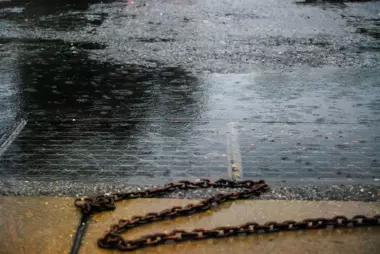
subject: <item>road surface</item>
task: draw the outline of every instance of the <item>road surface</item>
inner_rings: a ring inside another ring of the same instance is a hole
[[[0,0],[0,144],[0,173],[3,191],[9,181],[69,181],[96,182],[109,181],[136,184],[160,184],[170,180],[227,177],[235,151],[231,147],[238,147],[245,178],[263,178],[276,182],[317,184],[331,183],[379,185],[380,175],[380,98],[380,3],[376,1],[356,1],[230,0],[82,1],[58,0],[8,1]],[[238,137],[232,146],[227,142],[231,134],[227,127],[232,122]]]

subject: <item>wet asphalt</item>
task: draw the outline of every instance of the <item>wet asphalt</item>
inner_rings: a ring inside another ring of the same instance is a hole
[[[0,0],[0,145],[0,194],[5,195],[72,195],[110,191],[110,187],[120,190],[162,184],[173,179],[226,178],[232,162],[226,159],[235,153],[227,141],[230,134],[226,125],[234,122],[238,138],[233,147],[239,147],[244,179],[267,179],[278,188],[266,198],[362,200],[379,200],[380,160],[379,156],[380,68],[380,3],[376,1],[312,1],[298,2],[290,0],[186,1],[80,1],[60,0],[8,1]],[[200,193],[178,194],[172,196],[201,197],[208,195]]]

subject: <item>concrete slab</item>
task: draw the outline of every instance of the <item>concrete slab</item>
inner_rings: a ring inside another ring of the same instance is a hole
[[[2,248],[0,250],[1,254],[39,253],[69,253],[76,227],[79,220],[79,214],[73,206],[73,199],[65,197],[0,197],[0,227]],[[213,239],[195,242],[190,242],[147,248],[133,253],[250,253],[255,252],[266,253],[379,253],[380,249],[380,228],[363,228],[361,229],[333,230],[318,230],[307,232],[293,232],[265,235],[258,235],[221,239]],[[204,213],[156,223],[132,230],[125,236],[129,240],[150,233],[168,231],[177,228],[189,230],[201,227],[211,228],[226,225],[235,225],[250,221],[265,222],[271,220],[281,221],[291,219],[299,220],[310,217],[331,217],[338,214],[349,216],[360,214],[371,216],[380,213],[380,203],[315,201],[254,201],[239,201],[222,205]],[[96,240],[104,234],[110,225],[122,218],[129,218],[134,215],[138,215],[153,211],[157,212],[175,205],[184,205],[197,202],[197,200],[175,199],[139,199],[118,203],[116,211],[93,215],[91,222],[80,252],[86,254],[101,253],[116,253],[111,251],[99,249],[96,244]]]
[[[0,241],[1,243],[0,254],[38,254],[69,253],[72,242],[72,238],[75,232],[78,222],[80,214],[73,208],[73,199],[64,197],[63,198],[49,197],[0,197]]]
[[[380,236],[380,228],[363,228],[361,229],[318,230],[307,232],[303,231],[264,235],[256,235],[222,239],[214,239],[201,241],[159,246],[136,251],[134,253],[219,253],[252,253],[253,251],[263,253],[380,253],[380,244],[378,240]],[[273,220],[280,221],[292,219],[299,220],[311,217],[332,217],[339,214],[350,216],[361,214],[371,216],[380,213],[380,203],[315,201],[258,201],[239,201],[222,205],[210,211],[203,213],[168,221],[158,222],[131,230],[125,236],[128,240],[147,234],[165,231],[169,232],[176,228],[190,230],[196,228],[210,228],[228,225],[236,225],[251,221],[264,222]],[[81,253],[114,253],[107,250],[102,250],[97,247],[96,240],[104,234],[110,225],[115,223],[122,218],[126,219],[136,215],[159,211],[175,205],[184,205],[190,202],[196,202],[196,200],[172,199],[140,199],[120,203],[115,211],[94,215],[82,247]]]

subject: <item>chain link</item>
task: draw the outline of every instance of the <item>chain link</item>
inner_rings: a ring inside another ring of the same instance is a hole
[[[187,181],[171,182],[160,188],[153,188],[140,191],[123,193],[115,193],[108,195],[103,195],[92,197],[79,198],[75,200],[75,206],[81,209],[82,214],[87,215],[115,209],[115,202],[129,199],[158,197],[177,190],[187,190],[205,188],[237,188],[246,190],[238,192],[234,192],[223,194],[219,194],[194,204],[189,204],[183,207],[179,206],[175,206],[157,213],[148,213],[142,216],[134,216],[127,220],[121,219],[118,223],[111,226],[109,232],[102,238],[98,240],[98,247],[108,249],[117,249],[121,251],[131,251],[142,248],[170,242],[179,242],[184,241],[252,234],[267,233],[282,231],[306,230],[313,229],[376,226],[380,226],[380,214],[373,217],[367,217],[363,215],[357,215],[350,219],[344,216],[336,216],[330,219],[322,218],[311,218],[300,221],[268,222],[264,224],[253,222],[246,223],[242,225],[229,227],[219,227],[212,229],[207,229],[201,228],[190,231],[180,230],[174,230],[169,233],[160,233],[149,235],[133,240],[127,240],[123,238],[122,234],[131,229],[145,224],[187,215],[208,210],[213,206],[226,202],[241,199],[247,199],[255,196],[259,196],[270,189],[265,180],[254,181],[250,180],[240,181],[234,181],[226,179],[222,179],[212,182],[208,179],[202,179],[199,181]]]

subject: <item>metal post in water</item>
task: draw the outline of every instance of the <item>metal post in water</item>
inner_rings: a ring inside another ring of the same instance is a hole
[[[227,124],[227,148],[228,172],[228,176],[233,180],[241,180],[243,177],[243,171],[241,155],[239,141],[239,132],[237,128],[237,123],[235,122],[231,122]]]

